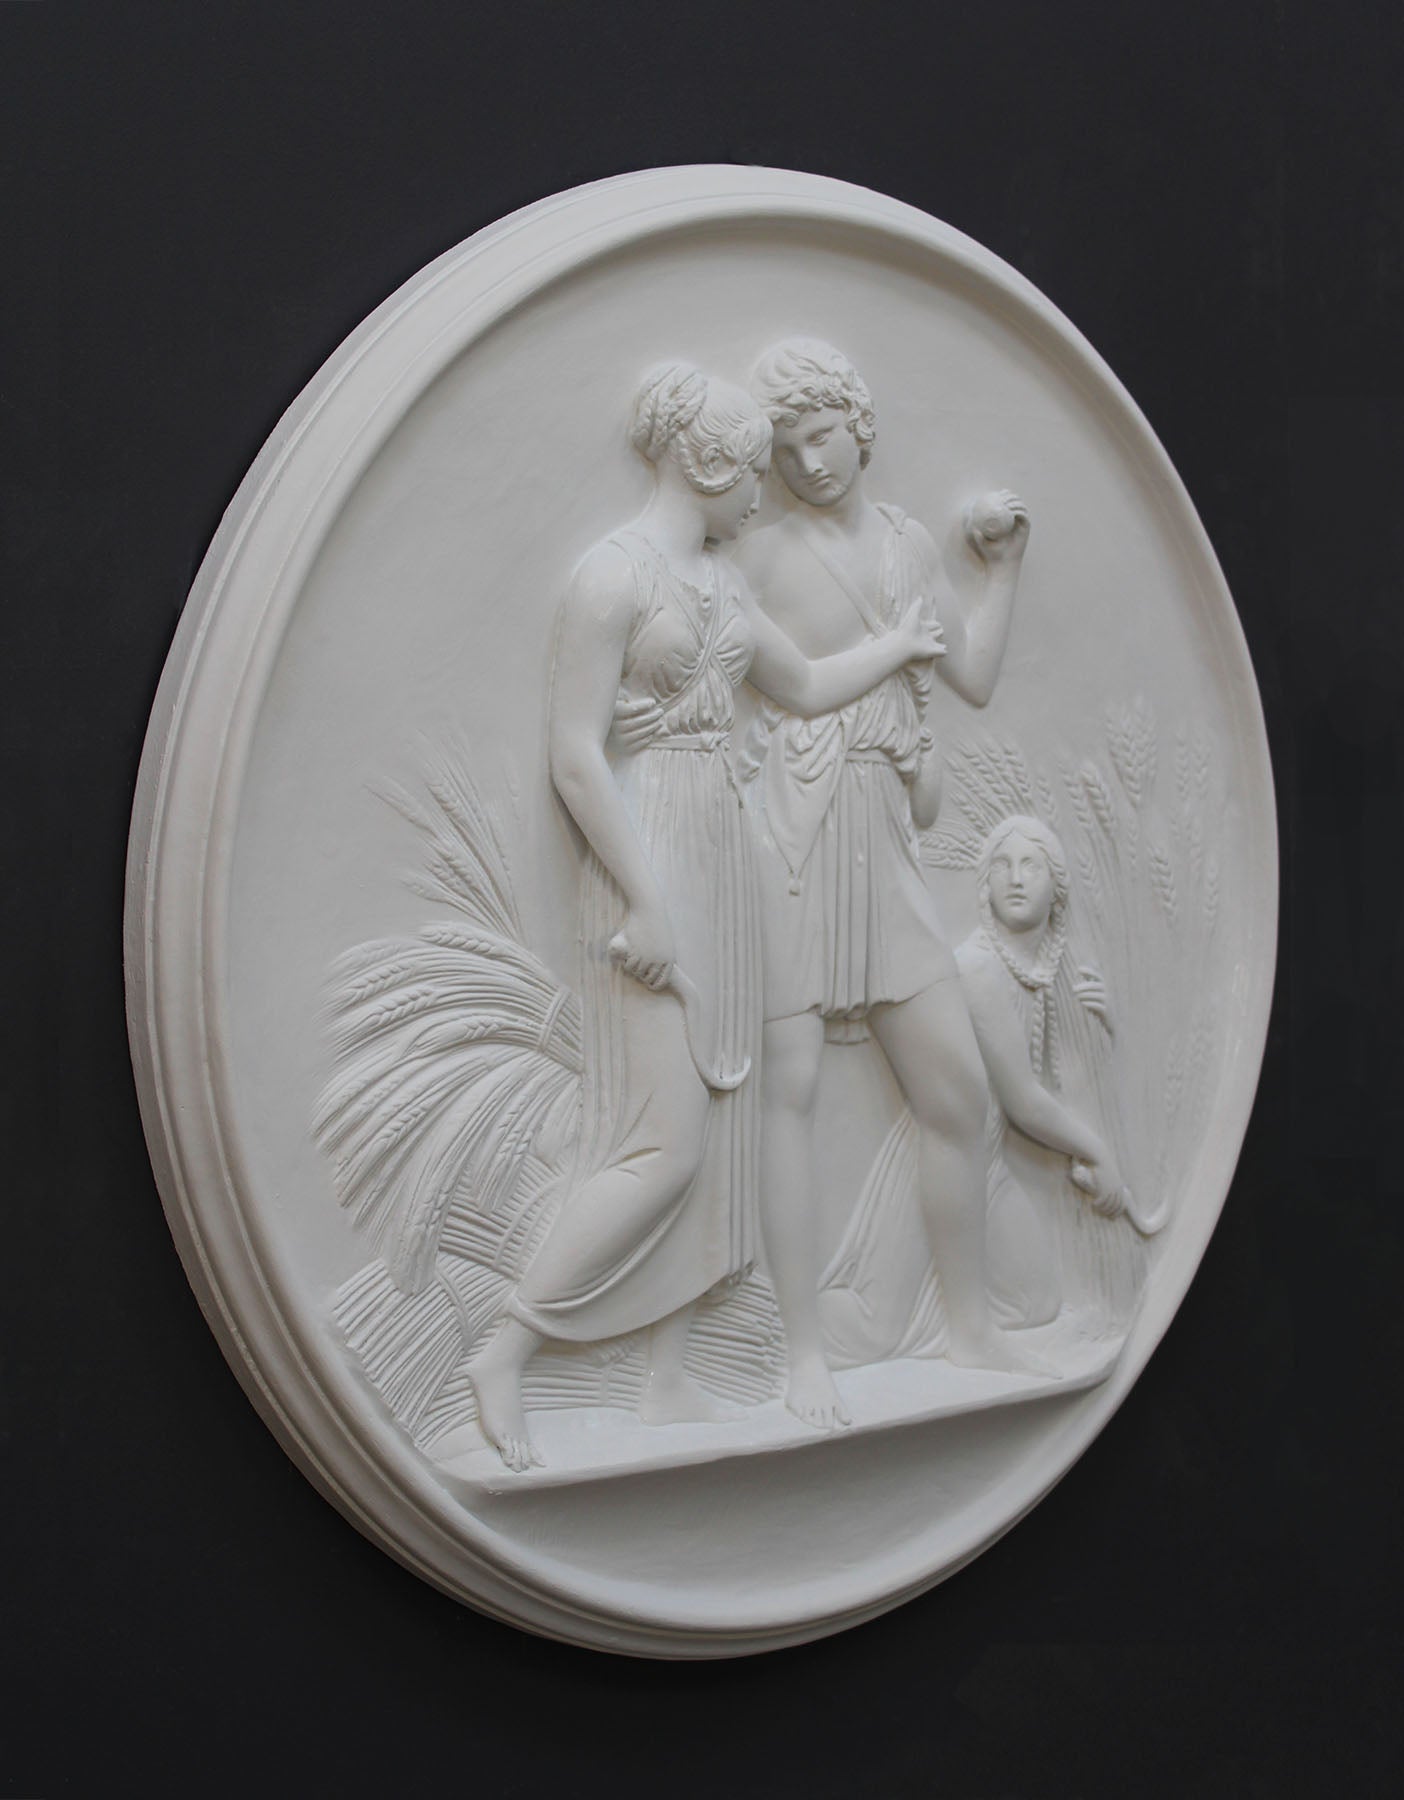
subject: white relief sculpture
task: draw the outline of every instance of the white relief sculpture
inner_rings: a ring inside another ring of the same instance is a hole
[[[1176,1171],[1183,1171],[1207,1106],[1209,1024],[1205,999],[1191,979],[1167,985],[1158,971],[1204,967],[1218,915],[1223,798],[1214,775],[1214,743],[1201,725],[1174,734],[1174,789],[1168,821],[1157,790],[1159,730],[1145,700],[1107,707],[1100,744],[1062,751],[1058,784],[1006,740],[966,741],[947,758],[951,821],[924,835],[927,865],[975,872],[981,926],[956,954],[993,1090],[987,1219],[988,1271],[992,1308],[1010,1328],[1049,1326],[1062,1312],[1080,1334],[1115,1340],[1127,1330],[1148,1272],[1149,1243],[1174,1213]],[[820,1308],[831,1358],[841,1364],[940,1351],[946,1338],[941,1286],[921,1253],[912,1125],[902,1117],[874,1159],[849,1230],[823,1278]],[[1009,1129],[1054,1153],[1054,1166],[1011,1174]],[[1029,868],[1015,902],[999,890],[1010,878],[995,866],[1012,852]]]
[[[581,900],[583,1083],[581,1127],[564,1193],[490,1340],[475,1352],[468,1370],[482,1430],[512,1470],[537,1462],[521,1398],[526,1367],[545,1342],[593,1343],[652,1327],[642,1417],[654,1424],[725,1416],[683,1364],[694,1301],[751,1266],[758,1143],[756,1083],[746,1079],[759,1046],[760,931],[750,829],[727,754],[736,687],[744,677],[803,717],[850,702],[914,659],[930,659],[942,647],[916,596],[880,635],[811,662],[751,602],[739,575],[716,554],[753,513],[770,457],[771,425],[751,398],[682,364],[668,364],[649,375],[636,401],[630,440],[657,472],[654,495],[638,519],[590,551],[577,570],[561,612],[552,683],[551,767],[554,784],[589,846]]]
[[[995,827],[983,845],[976,873],[980,925],[956,952],[962,980],[992,1090],[987,1216],[993,1305],[1010,1326],[1039,1327],[1055,1320],[1065,1297],[1055,1234],[1072,1188],[1073,1232],[1083,1223],[1086,1209],[1106,1220],[1118,1220],[1130,1199],[1114,1153],[1093,1116],[1090,1083],[1080,1068],[1101,1066],[1114,1031],[1105,984],[1094,967],[1076,962],[1069,943],[1070,878],[1065,852],[1055,833],[1036,817],[1014,814]],[[1067,1160],[1065,1182],[1051,1185],[1064,1204],[1052,1218],[1040,1214],[1010,1168],[1009,1128]]]
[[[332,1304],[338,1330],[372,1385],[416,1444],[431,1452],[475,1413],[468,1357],[490,1337],[555,1217],[576,1157],[581,1108],[582,1018],[579,998],[530,947],[522,925],[505,839],[513,818],[486,804],[465,771],[472,758],[460,742],[430,762],[422,796],[391,789],[384,796],[416,828],[421,860],[406,882],[414,894],[459,918],[424,926],[414,936],[370,942],[343,956],[333,972],[332,1040],[340,1067],[315,1120],[318,1137],[333,1163],[339,1195],[378,1255],[340,1288]],[[765,1399],[773,1383],[773,1307],[754,1277],[702,1312],[687,1348],[688,1367],[724,1400],[744,1404]],[[536,1406],[643,1408],[648,1370],[646,1339],[585,1356],[539,1357],[531,1373]]]
[[[1172,831],[1154,806],[1155,728],[1143,703],[1107,714],[1108,764],[1065,750],[1062,776],[1076,876],[1054,829],[1056,794],[1011,744],[966,741],[944,763],[925,722],[933,669],[954,663],[969,698],[986,694],[1001,657],[1027,521],[1013,496],[994,495],[970,509],[987,591],[963,623],[928,536],[894,509],[868,506],[858,481],[872,438],[872,407],[852,366],[827,347],[801,341],[765,358],[756,385],[775,417],[786,482],[812,497],[739,559],[766,584],[762,606],[720,550],[755,512],[773,427],[754,399],[679,363],[653,371],[637,399],[630,438],[657,476],[645,512],[582,559],[560,614],[552,681],[549,766],[583,839],[579,998],[525,942],[501,822],[467,777],[467,746],[429,771],[426,800],[390,795],[425,843],[414,891],[463,917],[352,951],[335,971],[338,1070],[316,1122],[343,1200],[380,1253],[335,1298],[343,1338],[404,1427],[425,1447],[449,1442],[470,1417],[510,1472],[541,1465],[527,1407],[626,1407],[647,1424],[732,1423],[775,1393],[809,1427],[851,1422],[832,1372],[917,1357],[1056,1378],[1072,1338],[1120,1342],[1146,1276],[1143,1237],[1165,1220],[1163,1183],[1128,1188],[1110,985],[1136,1007],[1134,964],[1147,896],[1172,930],[1195,883],[1216,904],[1208,739],[1180,733]],[[880,1148],[822,1276],[811,1222],[813,1098],[826,1027],[842,1043],[873,1031],[908,1103]],[[953,957],[946,947],[924,863],[974,871],[980,926]],[[768,696],[736,776],[728,754],[735,690],[748,677]],[[1183,1128],[1194,1114],[1186,1053],[1171,1039],[1166,1111]],[[1057,1162],[1062,1173],[1012,1167],[1010,1132]],[[842,508],[827,540],[813,538],[812,505]],[[1140,1118],[1163,1169],[1172,1145]],[[956,1177],[979,1174],[976,1211]],[[932,825],[944,780],[948,817]]]
[[[1190,975],[1208,965],[1221,906],[1221,871],[1227,811],[1214,738],[1198,721],[1181,722],[1171,734],[1170,779],[1161,768],[1161,731],[1147,700],[1108,703],[1096,738],[1049,746],[1049,768],[1036,767],[1010,742],[966,741],[949,756],[950,819],[924,834],[923,858],[930,867],[974,868],[983,839],[1010,813],[1032,814],[1054,828],[1068,853],[1074,918],[1081,921],[1112,1003],[1116,1035],[1115,1068],[1090,1049],[1098,1039],[1085,1006],[1072,1011],[1075,1029],[1086,1034],[1079,1048],[1125,1184],[1126,1211],[1143,1235],[1157,1234],[1172,1216],[1208,1103],[1212,999]],[[1179,971],[1182,979],[1166,982],[1165,970]]]
[[[1098,1108],[1116,1079],[1104,1079],[1114,1032],[1106,986],[1071,932],[1072,883],[1063,845],[1043,820],[1016,812],[997,823],[976,853],[978,927],[956,950],[961,981],[990,1083],[986,1217],[987,1273],[992,1311],[1010,1330],[1052,1326],[1062,1313],[1077,1336],[1123,1336],[1144,1275],[1144,1250],[1135,1228],[1123,1218],[1130,1199]],[[823,1281],[821,1312],[832,1356],[842,1364],[941,1351],[946,1331],[939,1279],[923,1255],[916,1194],[916,1140],[909,1114],[896,1122],[876,1157],[848,1232]],[[1010,1132],[1054,1155],[1032,1161],[1022,1179],[1012,1166]]]
[[[133,814],[125,935],[133,1064],[157,1181],[181,1258],[225,1354],[296,1460],[359,1529],[442,1590],[533,1631],[638,1655],[724,1656],[782,1647],[867,1619],[964,1565],[1037,1503],[1123,1402],[1180,1303],[1227,1192],[1265,1043],[1277,892],[1271,774],[1251,668],[1220,569],[1164,450],[1089,346],[1049,302],[980,245],[892,199],[789,170],[649,170],[550,198],[445,253],[351,336],[287,413],[232,502],[194,584],[154,707]],[[800,325],[851,350],[880,402],[882,487],[935,531],[864,499],[870,428],[850,366],[826,347],[775,434],[746,384],[765,344]],[[624,430],[640,366],[678,346],[738,388],[674,364],[640,398],[634,455]],[[808,1116],[806,1192],[784,1184],[785,1133]],[[1024,491],[1040,527],[1023,574],[1026,515],[1001,482]],[[748,756],[727,751],[755,714],[754,679],[765,708]],[[766,485],[767,439],[794,465]],[[764,513],[729,547],[756,495]]]
[[[1030,520],[1020,500],[1006,492],[984,496],[969,508],[965,537],[982,571],[983,591],[965,608],[955,602],[930,533],[895,507],[872,504],[864,485],[876,433],[872,398],[852,362],[828,344],[795,338],[765,353],[751,385],[775,426],[775,466],[797,504],[782,520],[750,537],[738,555],[764,610],[810,655],[872,640],[917,598],[947,631],[943,660],[907,668],[847,707],[807,721],[772,706],[760,714],[746,761],[760,822],[765,955],[763,1190],[766,1248],[790,1351],[789,1406],[819,1429],[849,1422],[825,1356],[818,1306],[819,1271],[812,1211],[815,1109],[826,1022],[873,1031],[916,1120],[919,1187],[930,1243],[947,1281],[947,1355],[958,1364],[1053,1371],[1000,1333],[988,1304],[984,1246],[986,1078],[951,951],[919,865],[915,827],[934,823],[942,770],[927,718],[934,669],[972,705],[988,701],[1002,662]]]

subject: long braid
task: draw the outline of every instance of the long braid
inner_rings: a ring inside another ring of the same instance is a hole
[[[979,863],[978,904],[982,937],[1022,989],[1032,997],[1032,1018],[1029,1051],[1033,1071],[1055,1090],[1062,1088],[1062,1051],[1053,989],[1066,950],[1069,879],[1061,845],[1048,827],[1030,817],[1016,815],[1003,820],[988,836]],[[1018,959],[994,916],[990,896],[990,871],[995,853],[1007,837],[1019,831],[1040,849],[1047,861],[1054,885],[1054,896],[1046,926],[1031,965]]]
[[[1053,989],[1066,944],[1066,908],[1056,900],[1034,963],[1028,966],[1017,959],[992,916],[982,924],[981,934],[1019,985],[1032,996],[1034,1002],[1029,1050],[1032,1068],[1054,1088],[1061,1088],[1061,1047]],[[982,899],[982,915],[989,904]]]

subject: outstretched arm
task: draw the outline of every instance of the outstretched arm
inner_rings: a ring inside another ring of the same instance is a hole
[[[929,660],[946,654],[940,625],[923,617],[927,602],[916,599],[895,629],[877,638],[870,638],[850,649],[815,661],[805,657],[786,634],[748,596],[743,598],[757,646],[748,676],[753,685],[787,710],[802,717],[812,717],[835,710],[854,701],[909,662]]]
[[[1015,594],[1030,529],[1029,513],[1018,497],[1006,490],[982,496],[967,509],[965,538],[984,567],[983,591],[962,618],[951,620],[948,632],[948,655],[939,671],[958,694],[975,706],[984,706],[992,695],[1006,649]]]
[[[554,657],[549,724],[549,764],[556,789],[596,855],[620,887],[628,909],[621,966],[651,988],[661,988],[668,981],[674,956],[672,933],[657,878],[638,840],[604,752],[618,696],[622,665],[635,602],[632,575],[620,553],[605,549],[588,558],[574,578],[562,608]]]

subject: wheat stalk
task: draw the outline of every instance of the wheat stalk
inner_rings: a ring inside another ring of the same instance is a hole
[[[1218,858],[1211,852],[1205,861],[1204,895],[1205,938],[1212,934],[1217,919],[1220,897],[1220,872]]]
[[[1058,809],[1055,795],[1051,784],[1044,773],[1040,770],[1036,778],[1036,789],[1039,811],[1046,822],[1056,829],[1058,822]]]
[[[976,833],[966,831],[954,832],[932,829],[922,834],[920,840],[921,860],[926,866],[949,869],[971,869],[978,863],[982,840]]]
[[[1178,799],[1182,808],[1188,807],[1193,787],[1193,773],[1189,737],[1183,724],[1176,730],[1174,753],[1175,786]]]
[[[1018,746],[1006,739],[997,749],[1012,793],[1017,797],[1019,804],[1018,810],[1030,815],[1036,810],[1033,783],[1028,766]]]
[[[1206,727],[1200,723],[1195,726],[1193,741],[1193,775],[1195,790],[1201,798],[1208,797],[1213,754],[1213,740]]]
[[[1100,915],[1102,907],[1102,889],[1094,858],[1087,845],[1079,841],[1075,850],[1075,859],[1083,888]]]
[[[1154,719],[1148,703],[1139,695],[1129,707],[1118,711],[1109,707],[1106,716],[1106,736],[1113,767],[1134,809],[1139,812],[1149,799],[1156,777],[1157,743]]]
[[[1079,770],[1070,762],[1065,760],[1060,766],[1060,772],[1076,821],[1090,837],[1094,831],[1095,822]]]
[[[1113,794],[1099,766],[1089,759],[1083,763],[1080,773],[1082,785],[1093,814],[1108,839],[1114,839],[1116,830],[1116,808]]]
[[[1202,870],[1204,850],[1203,835],[1203,821],[1198,809],[1193,809],[1188,814],[1185,821],[1186,852],[1192,881],[1198,881]]]
[[[1178,900],[1173,869],[1169,858],[1164,849],[1156,843],[1148,843],[1147,850],[1152,885],[1170,923],[1175,924],[1178,913]]]

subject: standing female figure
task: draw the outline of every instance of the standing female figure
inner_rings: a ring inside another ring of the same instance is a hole
[[[736,688],[746,677],[791,711],[809,717],[848,703],[910,661],[941,654],[939,631],[923,624],[917,600],[892,631],[843,653],[810,663],[754,605],[737,571],[716,554],[755,511],[770,457],[771,425],[751,397],[684,364],[666,364],[648,375],[634,405],[630,440],[656,471],[654,494],[637,519],[590,550],[577,568],[560,615],[550,707],[551,777],[591,852],[583,874],[581,916],[585,1083],[576,1179],[510,1302],[502,1328],[470,1366],[483,1431],[512,1469],[536,1460],[521,1401],[525,1366],[546,1339],[589,1342],[652,1326],[642,1416],[653,1423],[714,1415],[712,1403],[682,1371],[692,1302],[751,1261],[757,1162],[757,1080],[747,1073],[761,1038],[759,921],[749,827],[727,756]]]

